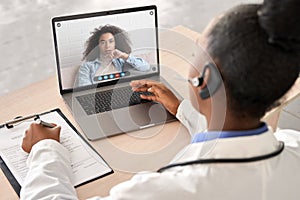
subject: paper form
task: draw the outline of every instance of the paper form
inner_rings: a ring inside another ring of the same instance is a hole
[[[71,161],[71,165],[74,175],[74,186],[76,186],[83,183],[106,174],[112,171],[111,169],[99,155],[77,134],[61,116],[58,112],[54,111],[41,115],[40,114],[40,118],[45,121],[57,124],[61,126],[60,142],[70,153]],[[4,128],[0,128],[0,155],[2,159],[8,167],[20,185],[22,186],[25,178],[28,171],[28,167],[26,166],[26,162],[28,154],[22,150],[21,146],[22,140],[26,130],[33,121],[33,120],[29,121],[26,121],[10,129]]]

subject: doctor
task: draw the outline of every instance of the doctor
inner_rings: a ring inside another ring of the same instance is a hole
[[[131,179],[112,188],[108,197],[97,197],[93,199],[156,199],[190,199],[214,200],[219,199],[267,200],[300,199],[300,193],[299,187],[300,181],[300,133],[292,130],[282,130],[275,132],[260,119],[288,91],[299,75],[300,59],[299,53],[300,42],[299,15],[300,5],[298,0],[265,0],[263,5],[244,5],[235,7],[214,21],[205,32],[206,41],[205,48],[214,61],[199,67],[202,74],[193,69],[190,74],[193,91],[197,96],[197,105],[192,106],[191,102],[187,100],[179,102],[169,89],[160,83],[147,80],[135,81],[131,83],[134,91],[150,91],[155,95],[147,98],[160,102],[186,126],[192,135],[192,143],[182,150],[170,165],[162,168],[157,172],[138,174]],[[30,152],[28,160],[29,172],[21,192],[21,199],[77,199],[76,192],[72,185],[72,173],[67,151],[58,143],[60,127],[51,128],[44,128],[37,124],[32,124],[26,132],[23,142],[22,147],[26,152]],[[199,112],[193,107],[199,107]],[[210,147],[206,152],[204,147]]]

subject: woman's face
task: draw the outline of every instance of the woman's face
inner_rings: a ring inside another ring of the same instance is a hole
[[[100,50],[100,54],[103,55],[111,55],[113,51],[114,49],[115,51],[115,39],[113,35],[114,34],[109,33],[105,33],[101,35],[99,39],[99,43],[98,46]]]

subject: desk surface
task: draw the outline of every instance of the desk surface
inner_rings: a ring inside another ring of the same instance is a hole
[[[190,139],[189,135],[184,127],[178,122],[173,122],[165,125],[149,128],[142,131],[137,131],[112,137],[108,139],[100,140],[90,143],[114,169],[115,173],[82,186],[76,189],[81,200],[96,195],[107,196],[112,186],[131,178],[134,173],[125,171],[131,166],[140,166],[132,171],[135,172],[145,169],[154,170],[168,163],[173,156],[184,146],[189,143]],[[39,113],[59,107],[72,123],[80,130],[75,121],[70,111],[59,94],[57,77],[54,76],[25,88],[13,92],[0,98],[0,108],[2,115],[0,115],[0,123],[5,122],[17,116],[25,116],[34,113]],[[161,41],[160,46],[164,49],[161,53],[162,74],[177,73],[181,76],[187,76],[189,61],[193,60],[193,54],[191,48],[199,34],[183,27],[179,26],[170,31],[166,31],[160,34]],[[1,198],[6,199],[18,199],[18,197],[0,169],[0,183],[1,181],[0,194]],[[147,155],[150,157],[145,164],[149,167],[145,168],[138,163],[139,159],[125,163],[130,163],[130,166],[123,166],[124,160],[116,159],[121,151],[128,153],[130,160],[130,155]],[[151,159],[155,154],[160,154],[165,156],[157,163],[155,158]],[[174,85],[178,84],[174,78]],[[107,151],[108,147],[113,150]],[[182,89],[184,94],[184,88],[180,88]],[[176,54],[181,56],[175,56]]]
[[[134,173],[141,170],[154,170],[168,163],[175,154],[190,141],[189,135],[184,127],[178,122],[174,122],[144,130],[142,131],[137,131],[112,137],[107,139],[91,142],[91,144],[113,168],[115,173],[82,186],[76,189],[80,199],[85,199],[89,197],[98,195],[103,196],[108,195],[110,189],[115,185],[131,178]],[[71,113],[61,97],[58,90],[58,82],[55,76],[48,79],[37,83],[4,96],[0,97],[0,108],[2,115],[0,115],[0,123],[4,122],[21,115],[25,116],[34,113],[39,113],[59,107],[72,123],[80,130],[75,121]],[[188,69],[194,59],[194,42],[199,34],[181,26],[179,26],[160,34],[160,46],[163,51],[161,52],[161,62],[162,66],[161,71],[162,75],[179,74],[184,77],[187,77]],[[0,194],[1,198],[6,199],[18,199],[18,197],[1,171],[0,172],[0,183],[1,181]],[[170,80],[171,85],[176,88],[181,95],[186,98],[188,97],[187,88],[183,87],[178,87],[178,85],[182,86],[182,82],[178,82],[174,79]],[[285,103],[296,97],[300,90],[300,81],[298,78],[297,83],[289,94]],[[133,159],[129,155],[141,155],[149,157],[145,166],[141,165],[139,158]],[[272,122],[272,115],[279,113],[279,109],[272,111],[265,117]],[[119,152],[127,153],[125,158],[120,159]],[[158,162],[156,154],[163,155]],[[127,171],[130,167],[134,169],[129,172]],[[275,124],[279,118],[275,118]],[[126,162],[126,159],[130,160],[130,162]]]

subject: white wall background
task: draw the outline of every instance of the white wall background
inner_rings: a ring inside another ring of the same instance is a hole
[[[148,5],[154,4],[158,5],[159,21],[160,28],[170,28],[177,25],[183,25],[196,31],[201,32],[212,17],[233,6],[243,3],[249,3],[262,2],[262,0],[191,0],[187,1],[179,0],[171,0],[167,1],[161,0],[85,0],[87,1],[75,0],[0,0],[0,44],[1,48],[0,59],[0,96],[12,91],[26,86],[37,81],[42,80],[54,75],[56,71],[51,28],[51,18],[55,16],[84,13],[87,12],[96,12],[105,10]]]
[[[146,48],[150,50],[155,53],[156,42],[155,35],[155,19],[154,15],[150,15],[148,9],[147,11],[143,11],[110,15],[106,16],[92,17],[82,19],[70,20],[55,23],[56,36],[57,36],[58,51],[60,56],[60,67],[63,68],[72,67],[76,67],[80,65],[85,49],[85,44],[87,40],[91,35],[91,32],[94,32],[94,29],[107,24],[116,26],[122,29],[127,32],[132,43],[131,47],[133,51],[139,51],[138,49],[142,48]]]

